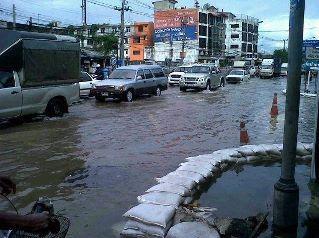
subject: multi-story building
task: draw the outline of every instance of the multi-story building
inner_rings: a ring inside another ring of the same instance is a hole
[[[130,61],[133,62],[142,62],[145,60],[152,60],[153,58],[153,44],[154,46],[153,38],[154,26],[153,22],[140,22],[134,24],[134,32],[131,36],[130,40],[129,49]]]
[[[177,2],[173,0],[162,0],[154,3],[153,2],[155,11],[154,16],[154,22],[155,34],[154,39],[155,61],[179,61],[183,60],[184,63],[203,62],[209,62],[215,57],[220,57],[224,54],[225,28],[226,28],[225,21],[227,17],[223,12],[219,12],[217,8],[211,6],[204,8],[198,8],[200,7],[175,9],[175,5]]]
[[[248,60],[257,59],[258,57],[258,36],[259,20],[255,18],[247,16],[242,15],[236,16],[230,13],[226,22],[226,40],[225,42],[226,46],[226,50],[225,55],[230,58],[240,58]]]

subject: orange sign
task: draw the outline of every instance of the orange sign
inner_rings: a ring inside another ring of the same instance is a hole
[[[185,25],[190,26],[197,25],[198,21],[198,14],[199,14],[197,9],[174,9],[176,10],[159,11],[155,12],[155,24],[154,22],[155,29],[168,28],[181,27],[182,23],[182,20]]]

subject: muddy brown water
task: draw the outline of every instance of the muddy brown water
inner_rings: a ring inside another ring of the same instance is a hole
[[[0,124],[0,174],[10,176],[16,181],[18,188],[17,194],[10,197],[22,213],[28,212],[36,199],[41,196],[49,196],[53,201],[57,212],[71,217],[70,237],[118,237],[124,222],[121,214],[137,204],[136,197],[155,184],[154,178],[162,176],[175,169],[186,157],[209,153],[215,150],[239,146],[239,123],[241,118],[245,120],[252,144],[269,143],[282,143],[285,96],[280,93],[285,87],[286,79],[262,80],[256,78],[238,85],[230,85],[213,92],[193,92],[181,93],[177,87],[171,88],[163,93],[161,97],[143,97],[131,103],[121,103],[110,101],[100,104],[92,98],[70,108],[70,113],[62,118],[38,120],[15,126]],[[299,141],[308,143],[312,142],[314,131],[315,99],[301,98]],[[277,119],[270,122],[270,110],[274,92],[278,92],[279,110],[280,114]],[[12,210],[7,202],[0,200],[0,210]]]

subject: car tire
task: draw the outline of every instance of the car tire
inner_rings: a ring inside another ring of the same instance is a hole
[[[65,111],[65,104],[62,99],[58,98],[54,98],[50,100],[47,107],[47,111],[46,112],[47,116],[52,117],[62,117]]]
[[[210,90],[210,92],[212,88],[210,82],[211,81],[207,81],[206,88],[206,90]]]
[[[128,102],[132,102],[133,100],[134,95],[132,90],[130,89],[126,91],[125,96],[125,101]]]
[[[96,101],[103,102],[105,102],[105,97],[104,97],[100,95],[96,95],[95,97]]]
[[[186,89],[182,87],[180,87],[180,91],[182,92],[186,92]]]
[[[153,94],[156,96],[161,96],[161,92],[162,92],[160,87],[158,86],[156,89],[155,93]]]

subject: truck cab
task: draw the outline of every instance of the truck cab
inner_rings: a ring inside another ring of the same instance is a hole
[[[272,78],[274,75],[274,60],[272,59],[264,59],[262,62],[261,68],[259,74],[261,79],[264,78]]]

